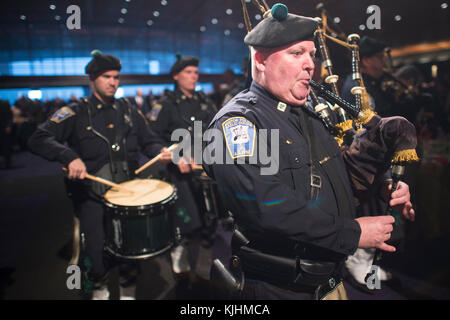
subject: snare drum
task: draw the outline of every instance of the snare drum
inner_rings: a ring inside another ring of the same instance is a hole
[[[113,188],[106,192],[104,196],[104,203],[106,208],[105,219],[105,249],[114,256],[125,259],[140,260],[157,256],[169,250],[173,245],[175,240],[172,216],[169,209],[176,200],[176,190],[174,186],[164,181],[153,179],[137,179],[119,184],[123,189],[117,190]]]

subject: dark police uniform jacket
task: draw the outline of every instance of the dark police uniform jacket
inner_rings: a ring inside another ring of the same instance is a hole
[[[194,121],[202,121],[202,130],[206,129],[209,123],[216,112],[216,109],[213,103],[201,92],[195,92],[191,98],[188,98],[181,90],[177,89],[161,99],[161,100],[153,105],[150,116],[152,127],[167,144],[175,143],[171,141],[171,136],[173,131],[180,128],[186,129],[191,132],[193,132],[194,126]]]
[[[358,246],[361,230],[358,223],[353,219],[354,211],[351,190],[346,170],[338,147],[333,137],[328,133],[318,117],[305,107],[294,107],[281,103],[257,83],[253,82],[249,90],[245,90],[237,95],[215,116],[209,127],[217,129],[221,133],[219,137],[207,136],[214,142],[205,142],[205,152],[213,158],[221,147],[228,160],[234,158],[232,164],[208,164],[206,160],[203,166],[209,176],[217,182],[223,202],[235,217],[238,227],[250,241],[251,245],[265,252],[292,257],[304,254],[311,258],[329,261],[337,261],[354,252]],[[311,162],[309,149],[305,135],[305,130],[300,123],[298,115],[311,118],[315,142],[321,144],[328,153],[328,159],[323,158],[338,174],[342,182],[341,186],[343,190],[334,190],[327,175],[321,166],[316,167],[323,183],[318,196],[315,200],[310,200],[310,166]],[[263,149],[266,145],[270,154],[272,146],[271,138],[267,138],[267,143],[258,144],[258,134],[262,130],[279,129],[279,170],[273,175],[262,175],[260,170],[265,164],[257,160],[252,162],[252,158],[258,155],[257,149]],[[339,215],[336,193],[344,196],[349,203],[350,211]],[[302,253],[296,252],[296,248],[301,248]],[[247,163],[238,163],[244,159]]]
[[[198,147],[201,148],[202,133],[207,127],[214,115],[216,111],[214,104],[201,92],[195,92],[191,98],[187,97],[181,90],[177,89],[170,93],[154,104],[150,113],[150,120],[151,126],[168,146],[179,141],[171,141],[171,135],[177,129],[185,129],[190,133],[191,147],[194,147],[194,139],[200,141]],[[202,190],[200,184],[196,182],[194,173],[186,174],[181,174],[177,166],[172,163],[168,165],[169,179],[176,185],[178,198],[175,207],[176,212],[175,219],[175,224],[180,227],[182,233],[188,234],[201,227],[201,214],[203,211],[203,200],[201,197]],[[201,130],[194,130],[194,121],[201,121]],[[194,157],[194,153],[191,148],[191,157]],[[195,132],[198,136],[194,138]]]
[[[59,161],[65,168],[72,161],[80,157],[85,164],[88,173],[96,174],[109,163],[128,163],[129,179],[138,165],[138,156],[139,148],[147,157],[154,157],[163,147],[161,139],[149,128],[147,121],[143,115],[125,99],[115,100],[109,104],[102,104],[93,94],[90,98],[82,98],[79,102],[72,103],[57,110],[52,117],[40,126],[28,141],[29,148],[34,153],[52,161]],[[83,181],[84,185],[89,185],[90,181]],[[107,178],[111,178],[102,174],[98,175]]]

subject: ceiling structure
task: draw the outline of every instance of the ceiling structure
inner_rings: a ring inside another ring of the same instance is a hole
[[[224,48],[220,57],[215,53],[211,53],[211,59],[227,59],[227,51],[241,45],[247,31],[244,25],[241,0],[58,0],[14,0],[0,12],[0,34],[9,39],[8,50],[19,49],[19,36],[14,43],[14,35],[26,34],[30,29],[39,30],[39,34],[55,35],[56,40],[63,33],[73,33],[67,31],[66,22],[70,15],[66,9],[72,5],[78,5],[81,13],[81,30],[73,31],[79,34],[94,34],[104,39],[119,34],[131,40],[120,44],[133,51],[134,42],[144,34],[158,35],[152,39],[170,38],[173,43],[179,43],[175,48],[184,47],[187,42],[194,47],[207,46],[218,39]],[[346,35],[353,33],[372,36],[384,41],[393,49],[392,53],[413,58],[412,62],[448,61],[450,58],[450,18],[447,0],[306,0],[284,0],[290,12],[313,17],[321,15],[316,5],[322,3],[326,11],[329,24],[333,29]],[[261,19],[261,13],[251,0],[242,0],[246,2],[252,26],[256,25]],[[344,49],[328,41],[332,58],[341,62],[348,52]],[[374,7],[379,11],[378,29],[369,29],[368,20],[373,19],[373,11],[367,10]],[[417,48],[418,44],[421,48],[415,56],[409,48]],[[278,1],[265,0],[270,7]],[[194,33],[196,42],[189,42]],[[28,45],[21,43],[22,50]],[[161,42],[160,47],[167,45]]]
[[[197,32],[211,32],[242,39],[246,32],[243,22],[241,0],[90,0],[32,0],[16,0],[8,3],[8,7],[0,12],[2,29],[25,23],[53,25],[64,23],[69,15],[65,12],[70,5],[78,5],[81,10],[81,27],[88,30],[90,25],[157,29],[169,33],[176,31]],[[337,27],[347,34],[353,33],[368,34],[382,39],[393,47],[442,40],[450,40],[450,18],[448,5],[446,0],[343,0],[284,0],[290,12],[310,16],[320,16],[316,7],[321,1],[328,12],[329,22],[338,22]],[[373,4],[380,8],[380,30],[359,29],[361,25],[365,25],[371,14],[367,13],[367,8]],[[246,0],[253,26],[257,24],[259,11],[250,0]],[[269,7],[276,2],[267,0]]]

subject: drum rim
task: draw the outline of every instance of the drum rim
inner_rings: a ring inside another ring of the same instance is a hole
[[[116,257],[128,260],[143,260],[158,256],[169,250],[174,246],[175,242],[171,241],[167,246],[157,251],[151,252],[147,254],[144,253],[148,251],[147,249],[142,249],[141,252],[145,254],[137,255],[123,255],[113,251],[113,249],[108,246],[105,246],[105,250]]]
[[[177,189],[176,187],[172,185],[174,189],[171,195],[170,195],[165,199],[161,201],[150,204],[134,206],[132,205],[120,205],[110,202],[103,197],[103,199],[102,197],[104,203],[107,207],[115,209],[116,208],[132,208],[135,210],[145,210],[154,207],[167,204],[172,201],[175,201],[177,198]]]

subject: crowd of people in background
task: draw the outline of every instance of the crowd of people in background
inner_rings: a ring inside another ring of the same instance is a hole
[[[424,78],[419,69],[413,66],[404,66],[396,71],[395,76],[402,81],[409,90],[400,90],[391,93],[401,101],[399,110],[393,110],[392,114],[405,117],[416,126],[419,142],[434,139],[441,139],[450,134],[450,75],[444,73],[439,77],[429,82],[425,82]],[[43,122],[61,107],[82,97],[73,96],[67,101],[57,98],[43,101],[35,100],[22,96],[12,106],[7,100],[0,100],[0,141],[1,145],[0,152],[0,168],[8,168],[12,167],[11,157],[12,153],[26,150],[26,142],[39,124]],[[230,70],[226,70],[223,75],[221,83],[214,83],[214,92],[206,94],[216,105],[218,110],[233,96],[245,88],[246,74],[236,74]],[[139,88],[134,96],[127,97],[134,104],[149,118],[153,102],[159,100],[165,95],[167,90],[159,95],[154,95],[151,91],[146,94]],[[396,91],[395,85],[385,89]]]

